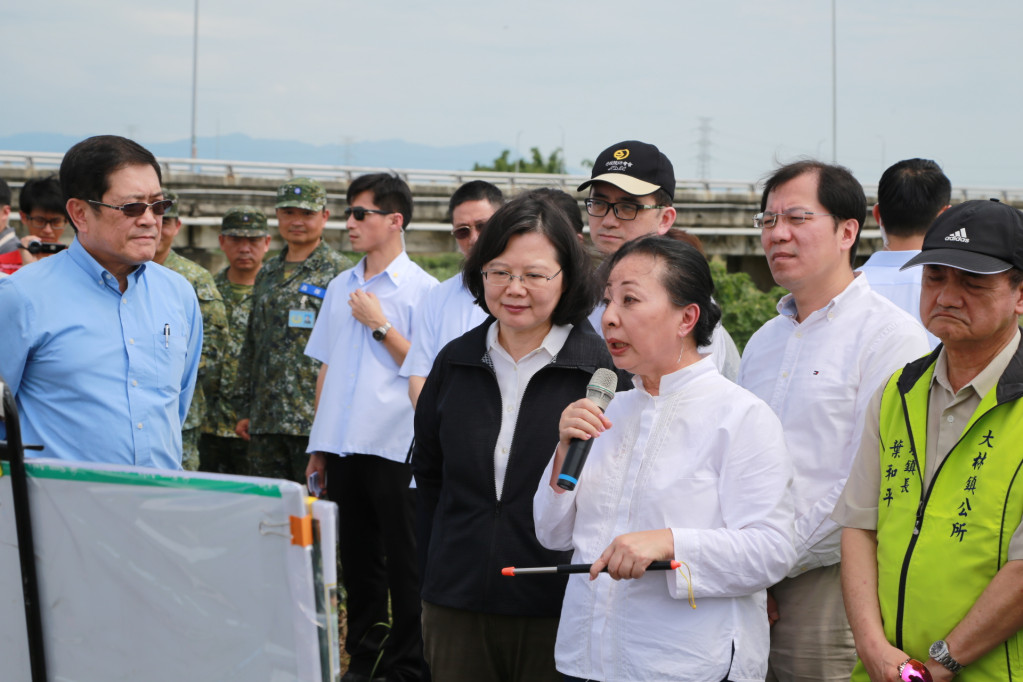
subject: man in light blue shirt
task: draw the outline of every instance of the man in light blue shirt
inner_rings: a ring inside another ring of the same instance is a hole
[[[937,216],[950,207],[951,183],[938,164],[930,160],[915,158],[900,161],[885,170],[878,184],[878,200],[873,209],[873,215],[881,230],[885,248],[873,254],[859,269],[866,277],[872,289],[894,303],[920,321],[921,268],[899,270],[903,265],[919,253],[927,230]],[[927,332],[928,341],[932,349],[938,345],[938,338]]]
[[[162,215],[172,203],[162,197],[160,167],[151,153],[131,140],[115,136],[97,136],[76,144],[65,154],[60,171],[61,185],[77,237],[68,249],[0,281],[0,372],[16,397],[25,444],[43,444],[43,450],[27,454],[76,461],[98,462],[181,470],[181,425],[187,412],[195,384],[202,339],[201,316],[194,291],[183,277],[151,262],[159,239]]]

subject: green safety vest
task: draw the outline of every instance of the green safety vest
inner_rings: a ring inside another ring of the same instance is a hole
[[[880,484],[877,529],[878,594],[887,641],[918,660],[927,661],[930,643],[945,637],[965,616],[1006,560],[1009,543],[1023,516],[1023,384],[1023,352],[1018,352],[994,389],[984,396],[961,436],[939,468],[927,490],[922,489],[929,392],[937,351],[896,371],[884,389],[880,413]],[[961,680],[1023,680],[1023,632],[1018,632],[963,670]],[[853,680],[868,680],[861,661],[853,673]]]

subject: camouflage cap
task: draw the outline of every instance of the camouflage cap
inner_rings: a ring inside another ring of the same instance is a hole
[[[230,208],[223,216],[221,227],[221,234],[227,236],[250,237],[260,237],[269,235],[266,215],[260,210],[250,205]]]
[[[164,199],[169,199],[175,202],[171,207],[164,212],[163,216],[166,218],[175,218],[180,219],[178,199],[179,198],[177,193],[167,188],[160,188]]]
[[[325,187],[317,181],[310,178],[301,177],[292,179],[278,187],[277,194],[277,200],[275,208],[283,208],[292,207],[314,211],[319,211],[325,208],[327,199]]]

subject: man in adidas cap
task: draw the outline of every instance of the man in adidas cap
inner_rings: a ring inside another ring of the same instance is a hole
[[[943,342],[937,350],[903,367],[872,399],[855,462],[833,517],[842,524],[842,577],[848,614],[861,658],[852,680],[893,679],[899,665],[911,657],[925,662],[935,680],[949,680],[958,673],[964,681],[1023,677],[1023,663],[1008,652],[1019,651],[1023,638],[1023,488],[1019,478],[1023,456],[1023,353],[1018,318],[1023,312],[1023,213],[996,200],[975,200],[956,205],[939,216],[927,232],[921,252],[903,267],[924,266],[920,310],[925,326]]]

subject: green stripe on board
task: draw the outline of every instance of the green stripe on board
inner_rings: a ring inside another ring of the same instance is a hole
[[[77,481],[81,482],[176,488],[282,498],[279,486],[234,480],[220,479],[175,477],[170,473],[141,470],[134,472],[112,471],[63,466],[51,464],[41,465],[26,461],[26,471],[30,477],[36,478]],[[0,465],[4,477],[10,474],[9,462],[3,461]]]

